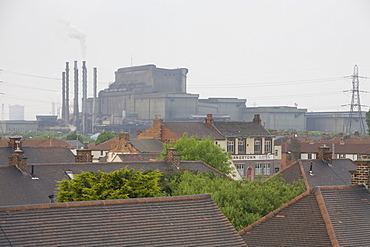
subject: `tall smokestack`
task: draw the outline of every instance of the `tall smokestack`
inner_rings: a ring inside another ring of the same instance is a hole
[[[87,134],[87,74],[86,61],[83,61],[82,71],[83,77],[83,83],[82,87],[83,91],[82,106],[82,130],[83,134]]]
[[[66,94],[65,89],[65,72],[62,72],[62,113],[61,117],[64,121],[64,123],[66,122],[65,117],[65,113],[66,101],[65,103],[66,99],[65,94]]]
[[[79,113],[78,96],[78,72],[77,61],[74,61],[74,113],[76,130],[78,130],[80,129],[79,122]]]
[[[2,105],[2,109],[1,116],[1,120],[5,120],[5,107],[3,103]]]
[[[93,69],[94,72],[93,77],[93,98],[92,121],[92,132],[94,135],[94,126],[97,115],[96,108],[97,89],[97,69],[95,66]]]
[[[69,62],[66,62],[65,82],[65,115],[63,116],[66,124],[69,124],[69,116],[70,118],[69,109]]]

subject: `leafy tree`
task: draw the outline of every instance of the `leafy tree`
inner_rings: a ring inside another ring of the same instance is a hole
[[[110,173],[99,172],[84,172],[75,176],[75,178],[71,180],[65,179],[59,182],[57,202],[61,202],[99,200],[118,199],[136,198],[160,196],[161,195],[159,181],[161,174],[158,170],[154,171],[135,171],[132,169],[128,170],[126,167]]]
[[[117,135],[117,133],[115,132],[105,131],[100,134],[95,142],[95,145],[98,145],[102,143],[111,139]]]
[[[273,177],[265,182],[260,180],[252,181],[235,181],[222,177],[217,177],[204,173],[194,174],[188,171],[184,171],[181,175],[176,177],[169,182],[167,186],[167,190],[172,196],[181,195],[188,195],[209,193],[214,201],[236,229],[240,230],[276,209],[300,194],[305,190],[304,182],[298,182],[293,185],[286,184],[284,180],[278,176]]]
[[[366,114],[366,123],[368,127],[368,131],[367,129],[369,137],[370,135],[370,108],[369,110]]]
[[[72,131],[74,132],[71,132],[64,137],[65,140],[77,140],[81,142],[82,144],[83,142],[83,136],[79,134],[78,135],[76,131]]]
[[[214,140],[209,137],[199,140],[197,136],[187,137],[186,133],[179,139],[175,142],[165,143],[164,148],[161,154],[161,160],[163,158],[169,148],[173,148],[177,149],[177,154],[179,154],[181,160],[188,161],[202,161],[220,171],[226,174],[230,174],[231,170],[230,165],[231,154],[227,153],[219,146],[214,144]]]

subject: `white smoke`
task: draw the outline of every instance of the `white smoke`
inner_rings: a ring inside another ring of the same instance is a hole
[[[86,42],[86,34],[79,28],[75,25],[71,24],[69,21],[63,20],[62,21],[65,25],[67,28],[68,33],[68,37],[72,39],[76,39],[79,41],[80,45],[81,52],[82,58],[84,61],[86,58],[86,49],[87,51]]]

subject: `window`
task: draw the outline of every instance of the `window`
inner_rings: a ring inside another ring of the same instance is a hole
[[[244,154],[245,152],[245,139],[238,139],[238,153],[240,154]]]
[[[244,166],[244,164],[236,164],[236,167],[240,175],[243,176],[245,175]]]
[[[255,175],[261,175],[262,173],[262,164],[256,164],[255,167]]]
[[[312,159],[312,154],[310,153],[308,153],[308,159]]]
[[[270,175],[271,174],[270,169],[270,164],[269,163],[265,163],[264,165],[264,169],[263,174],[266,175]]]
[[[272,148],[271,150],[272,144],[271,140],[265,140],[265,152],[271,152]]]
[[[261,153],[261,141],[260,139],[256,139],[254,142],[254,152],[257,153]]]
[[[347,157],[346,156],[345,154],[339,154],[339,158],[343,159]]]
[[[277,150],[275,150],[275,154],[273,155],[278,156],[279,155],[279,151]]]
[[[227,143],[227,152],[232,153],[234,153],[234,140],[228,140]]]

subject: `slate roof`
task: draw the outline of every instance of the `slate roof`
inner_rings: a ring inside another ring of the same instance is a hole
[[[23,148],[24,147],[70,147],[69,143],[63,140],[54,138],[38,139],[26,139],[22,138],[21,140]],[[9,139],[0,139],[0,147],[8,147],[8,145]]]
[[[0,207],[0,241],[3,246],[247,246],[208,194],[204,195],[115,200],[30,205],[14,207]]]
[[[16,167],[12,166],[0,167],[0,206],[46,203],[50,202],[49,195],[56,194],[57,182],[67,178],[65,171],[69,170],[78,175],[84,171],[100,171],[108,173],[118,170],[127,166],[129,169],[140,170],[138,169],[149,170],[158,170],[162,172],[169,170],[177,170],[170,164],[163,161],[151,161],[149,162],[135,162],[83,163],[57,164],[34,164],[34,170],[35,176],[39,179],[31,179],[31,176],[22,174]],[[184,169],[195,170],[202,172],[206,172],[210,171],[221,175],[222,173],[206,164],[202,162],[188,161],[181,161],[179,171]],[[31,175],[31,166],[27,166],[27,173]]]
[[[347,185],[351,185],[351,176],[349,171],[353,171],[356,170],[356,164],[348,159],[332,159],[332,165],[329,165],[321,160],[303,160],[294,163],[286,168],[280,172],[287,183],[291,183],[300,179],[304,179],[306,184],[309,188],[313,188],[317,186],[328,186]],[[313,176],[310,175],[310,171],[311,161],[312,165]]]
[[[160,156],[160,154],[158,153],[140,153],[136,154],[117,154],[117,155],[121,160],[122,161],[144,161],[157,160]]]
[[[239,232],[249,247],[256,246],[321,246],[365,246],[369,244],[370,226],[370,194],[364,187],[356,186],[338,186],[334,187],[320,187],[307,191],[281,207]]]
[[[370,154],[370,143],[342,143],[344,144],[335,143],[334,146],[334,153],[339,154],[364,154],[362,155]],[[301,147],[301,149],[300,149],[302,153],[316,153],[318,152],[318,148],[324,145],[325,144],[328,148],[329,146],[328,152],[333,152],[333,143],[327,142],[325,143],[321,142],[317,142],[315,143],[300,143]]]
[[[156,139],[133,139],[128,142],[130,143],[138,150],[142,153],[158,153],[162,152],[163,148],[163,143]]]
[[[75,157],[74,155],[69,148],[59,147],[51,147],[47,148],[37,147],[23,147],[22,149],[24,152],[24,157],[27,157],[27,164],[46,164],[69,163],[74,163],[75,161]]]
[[[67,163],[75,163],[75,157],[69,148],[63,147],[23,147],[24,155],[27,159],[27,164],[43,164],[48,163],[46,164]],[[12,147],[0,147],[0,166],[9,166],[9,159],[12,155]]]
[[[179,137],[182,137],[183,133],[188,133],[189,137],[193,136],[197,136],[201,139],[202,138],[210,137],[215,140],[224,140],[225,138],[224,136],[219,133],[211,127],[207,125],[203,122],[163,122],[162,125],[166,128],[168,129]]]
[[[220,133],[226,137],[273,137],[273,135],[262,126],[254,122],[234,121],[227,121],[223,122],[214,122],[213,126],[217,129],[219,133]]]

